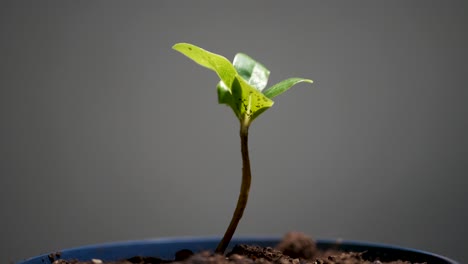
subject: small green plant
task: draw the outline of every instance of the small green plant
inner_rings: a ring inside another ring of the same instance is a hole
[[[233,235],[242,216],[247,203],[251,181],[251,172],[248,145],[248,130],[252,122],[261,114],[272,106],[274,102],[271,99],[279,95],[298,83],[303,82],[307,82],[312,83],[312,80],[301,78],[290,78],[282,81],[266,89],[270,71],[262,65],[245,54],[239,52],[234,58],[233,63],[224,57],[218,54],[212,53],[194,45],[186,43],[177,43],[172,48],[183,54],[197,63],[216,72],[221,81],[217,84],[218,100],[219,103],[229,105],[240,122],[240,131],[242,162],[242,180],[240,193],[234,213],[230,223],[222,239],[216,249],[217,253],[223,254],[227,247]]]

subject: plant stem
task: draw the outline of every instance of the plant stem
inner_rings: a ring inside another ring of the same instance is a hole
[[[241,122],[240,136],[241,142],[242,166],[242,180],[240,192],[238,199],[237,205],[230,223],[222,239],[218,245],[216,249],[216,253],[223,254],[230,242],[235,231],[242,216],[247,203],[251,182],[251,172],[249,155],[248,144],[248,134],[249,122]]]

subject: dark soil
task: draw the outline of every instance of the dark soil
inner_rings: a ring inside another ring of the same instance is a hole
[[[276,248],[265,247],[267,248],[251,245],[236,245],[231,252],[225,255],[214,254],[208,251],[200,252],[195,254],[189,250],[183,249],[176,253],[173,260],[165,260],[153,257],[133,257],[129,259],[112,262],[103,262],[97,259],[91,261],[81,262],[83,261],[57,259],[61,255],[55,254],[49,258],[56,259],[53,264],[168,264],[166,263],[175,264],[412,264],[409,262],[400,260],[389,262],[381,262],[378,260],[366,260],[363,256],[364,252],[343,252],[335,250],[321,251],[317,250],[315,242],[304,234],[296,232],[292,232],[287,234]]]

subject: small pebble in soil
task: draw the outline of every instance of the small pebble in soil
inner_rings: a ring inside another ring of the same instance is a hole
[[[290,256],[292,258],[298,258],[308,260],[312,259],[317,252],[316,244],[314,240],[308,236],[300,232],[290,232],[285,235],[280,243],[276,248],[277,249],[283,252],[283,254]]]
[[[187,259],[193,255],[195,254],[190,250],[186,249],[182,249],[175,253],[175,261],[182,261]]]

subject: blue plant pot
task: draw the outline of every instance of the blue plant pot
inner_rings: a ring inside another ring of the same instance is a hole
[[[165,259],[173,259],[176,252],[182,249],[189,249],[195,252],[206,250],[214,251],[220,239],[216,237],[188,237],[186,238],[166,238],[136,241],[117,242],[79,247],[60,251],[61,258],[66,259],[74,259],[83,260],[100,259],[104,261],[109,261],[129,258],[135,256],[148,256],[157,257]],[[373,259],[377,258],[382,261],[389,261],[401,259],[413,262],[424,262],[438,264],[458,264],[457,262],[442,256],[435,254],[418,250],[380,244],[353,241],[321,240],[317,240],[317,247],[323,250],[331,248],[346,251],[365,252],[363,257]],[[273,247],[282,239],[279,237],[239,237],[233,239],[230,245],[241,244],[248,244]],[[16,264],[50,264],[52,263],[48,256],[50,254],[46,254],[21,261]]]

